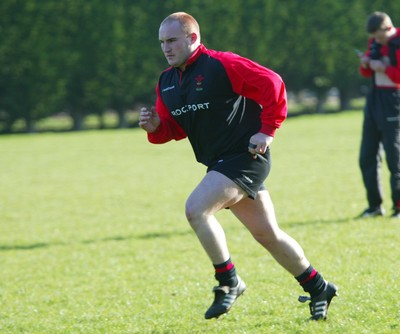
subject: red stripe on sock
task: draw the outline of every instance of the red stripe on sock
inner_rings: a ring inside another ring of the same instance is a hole
[[[228,265],[222,268],[215,268],[216,273],[222,273],[226,272],[230,270],[234,267],[233,263],[229,263]]]
[[[313,270],[309,276],[304,280],[298,283],[300,283],[300,285],[302,285],[308,282],[316,276],[317,272],[314,268]]]

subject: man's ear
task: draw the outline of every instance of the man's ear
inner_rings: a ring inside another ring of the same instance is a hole
[[[198,40],[198,36],[197,34],[193,32],[193,33],[190,34],[191,43],[193,44],[197,42]]]

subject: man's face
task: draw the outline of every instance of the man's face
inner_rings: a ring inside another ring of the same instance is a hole
[[[159,32],[159,40],[161,44],[161,48],[170,66],[177,67],[183,69],[185,64],[185,63],[192,53],[191,48],[191,36],[185,34],[182,30],[180,24],[176,21],[166,23],[161,26]]]
[[[370,38],[371,37],[375,39],[377,43],[384,45],[388,42],[390,35],[391,37],[390,28],[382,28],[380,29],[379,29],[375,32],[370,34]]]

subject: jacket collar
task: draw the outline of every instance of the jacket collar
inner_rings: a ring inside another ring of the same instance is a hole
[[[189,66],[195,62],[199,57],[206,49],[206,47],[202,44],[200,44],[197,48],[191,55],[186,62],[186,66]]]

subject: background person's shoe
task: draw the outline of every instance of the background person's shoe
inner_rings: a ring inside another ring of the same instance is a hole
[[[396,208],[392,214],[391,217],[392,218],[400,219],[400,209],[398,209]]]
[[[379,216],[383,216],[385,215],[385,211],[383,207],[382,206],[378,206],[376,207],[368,208],[361,213],[359,217],[362,218],[375,217]]]
[[[215,298],[212,304],[205,314],[205,319],[217,318],[221,315],[228,312],[238,297],[245,291],[246,287],[245,283],[241,279],[238,275],[237,277],[238,281],[237,287],[221,286],[217,286],[212,289],[215,294]]]
[[[319,295],[317,297],[311,298],[307,296],[300,296],[299,301],[303,303],[310,301],[309,305],[311,316],[310,320],[326,320],[329,306],[331,301],[334,296],[338,296],[337,292],[338,288],[334,284],[330,282],[326,282],[326,286],[323,292]]]

